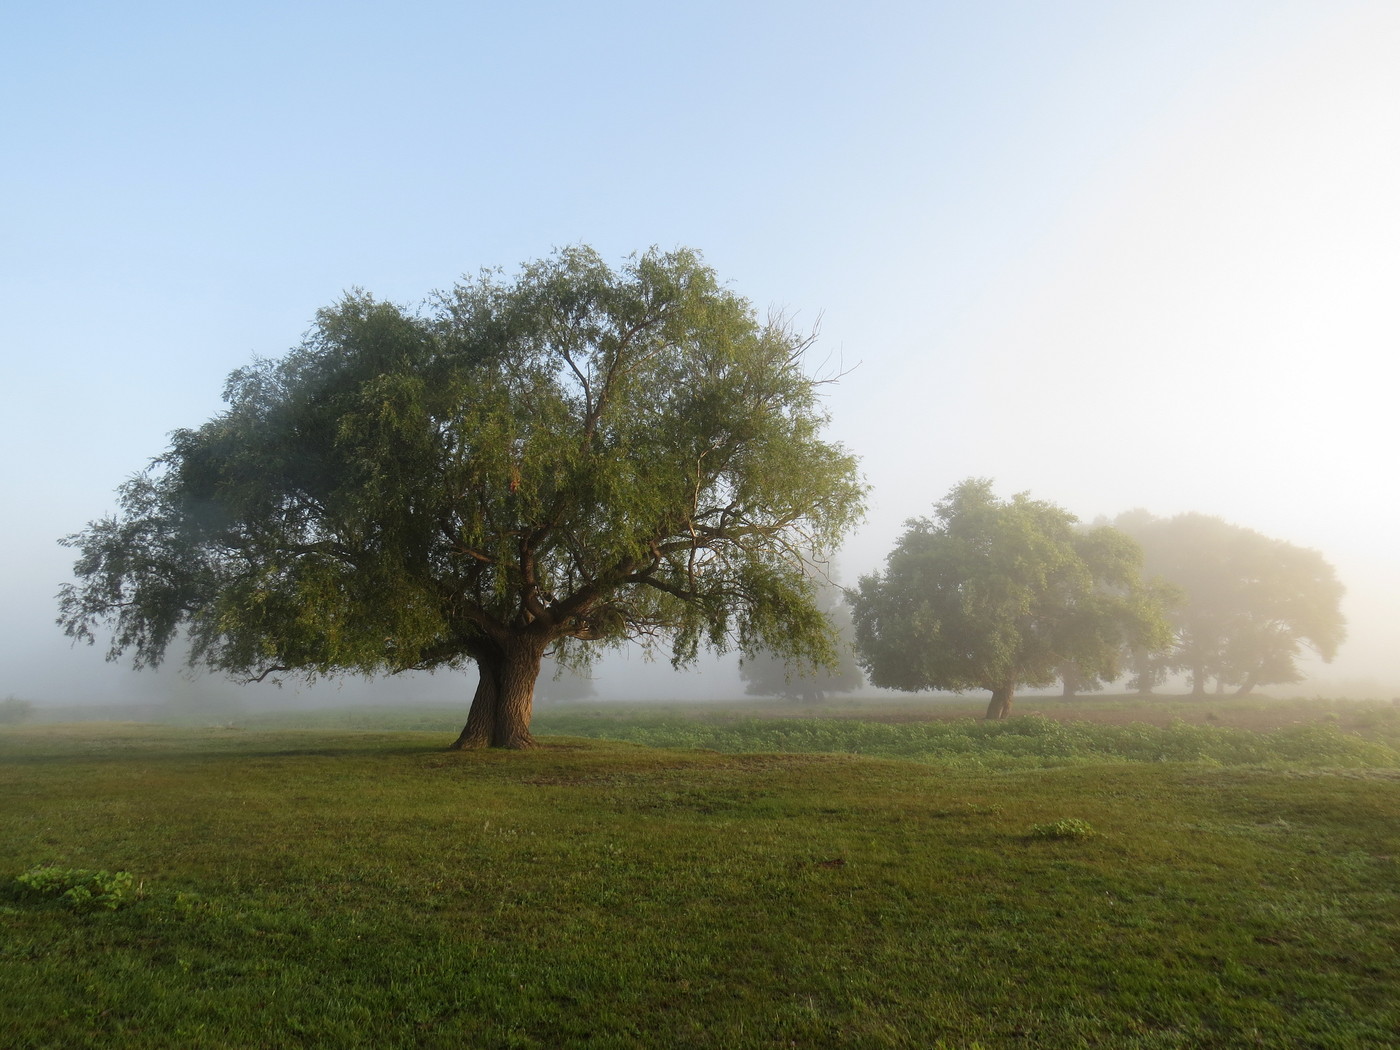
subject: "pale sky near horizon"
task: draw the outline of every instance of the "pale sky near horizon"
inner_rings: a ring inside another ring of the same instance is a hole
[[[852,370],[829,394],[834,435],[860,455],[872,489],[871,515],[841,557],[845,580],[878,568],[902,526],[971,474],[1061,504],[1086,519],[1130,509],[1208,513],[1324,553],[1347,586],[1351,638],[1331,667],[1311,663],[1321,692],[1400,687],[1400,553],[1395,542],[1395,353],[1400,340],[1400,5],[1375,0],[1126,2],[716,3],[699,8],[637,3],[408,3],[33,5],[0,15],[0,189],[4,481],[0,693],[60,703],[130,696],[173,677],[139,678],[67,643],[53,623],[55,593],[73,559],[55,540],[114,508],[114,487],[164,449],[169,431],[213,416],[229,371],[294,345],[317,310],[353,286],[408,304],[486,265],[506,268],[583,241],[613,260],[653,244],[694,246],[740,294],[822,327],[814,362]],[[601,673],[599,693],[731,691],[729,672],[712,669],[682,682],[633,658]]]

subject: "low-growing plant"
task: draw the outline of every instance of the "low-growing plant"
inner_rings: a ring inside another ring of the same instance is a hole
[[[76,911],[115,910],[129,901],[133,893],[134,877],[130,872],[64,868],[57,866],[36,866],[18,876],[16,881],[41,895],[60,898]]]
[[[1032,825],[1029,835],[1032,839],[1053,840],[1081,840],[1093,837],[1096,833],[1090,822],[1077,818],[1064,818],[1052,823]]]

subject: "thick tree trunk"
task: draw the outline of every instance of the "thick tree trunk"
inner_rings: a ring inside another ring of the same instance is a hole
[[[1002,720],[1008,717],[1011,709],[1014,690],[1014,684],[996,687],[992,691],[992,697],[986,713],[986,720]]]
[[[510,636],[503,645],[486,647],[473,654],[480,677],[466,724],[452,749],[472,749],[490,747],[525,749],[535,746],[529,728],[532,715],[533,692],[548,641],[534,634],[524,633]]]
[[[1206,695],[1206,680],[1207,676],[1203,666],[1197,665],[1192,668],[1192,689],[1191,696],[1197,698],[1204,698]]]
[[[516,749],[533,748],[535,744],[529,730],[532,715],[533,695],[547,641],[534,635],[525,635],[513,640],[507,647],[499,679],[495,723],[490,746]]]
[[[479,675],[479,680],[469,712],[469,717],[461,733],[451,749],[478,749],[490,746],[495,727],[499,676],[499,660],[483,654],[475,657]]]
[[[1062,691],[1062,697],[1067,699],[1076,698],[1080,683],[1080,677],[1077,666],[1068,664],[1061,668],[1061,674],[1063,686]]]
[[[1133,649],[1131,658],[1136,679],[1136,694],[1141,697],[1152,696],[1156,675],[1149,656],[1143,649]]]

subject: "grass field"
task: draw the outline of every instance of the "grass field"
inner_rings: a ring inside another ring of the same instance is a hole
[[[687,712],[599,706],[543,713],[537,752],[466,754],[443,751],[460,712],[346,711],[250,720],[241,728],[90,724],[0,730],[0,1039],[4,1047],[1389,1047],[1400,1026],[1400,712],[1386,704],[1199,704],[1168,718],[1136,701],[1091,700],[984,727],[956,708],[860,708],[799,720],[756,706]],[[134,876],[115,909],[43,895],[20,877],[42,865]]]

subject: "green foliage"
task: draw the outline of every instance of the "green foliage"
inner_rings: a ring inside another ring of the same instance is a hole
[[[0,724],[17,724],[27,721],[33,716],[34,706],[31,702],[10,695],[0,701]]]
[[[1096,832],[1090,823],[1078,818],[1064,818],[1050,823],[1032,825],[1029,834],[1029,838],[1044,840],[1083,840],[1094,836]]]
[[[1195,692],[1204,694],[1208,678],[1244,694],[1259,686],[1301,681],[1297,660],[1306,646],[1328,662],[1347,635],[1340,605],[1344,590],[1331,566],[1320,554],[1205,515],[1187,514],[1160,520],[1140,510],[1121,515],[1114,524],[1137,539],[1145,553],[1145,572],[1165,580],[1183,595],[1171,612],[1176,644],[1153,659],[1139,657],[1139,683],[1150,687],[1168,673],[1185,672],[1191,676]]]
[[[835,631],[835,664],[823,665],[800,659],[786,659],[767,649],[746,658],[741,662],[740,675],[746,685],[746,694],[758,696],[772,696],[812,703],[820,702],[832,694],[850,693],[861,688],[865,681],[855,660],[853,630],[850,613],[842,591],[828,576],[821,574],[814,577],[817,606]]]
[[[667,642],[678,664],[694,659],[702,645],[831,660],[831,639],[803,566],[825,557],[861,512],[864,493],[852,455],[822,438],[821,382],[802,369],[810,339],[779,322],[763,322],[690,251],[647,252],[614,271],[581,246],[526,266],[512,282],[491,271],[435,296],[421,315],[355,292],[321,313],[306,342],[281,360],[257,362],[229,377],[226,411],[198,429],[177,431],[166,454],[120,489],[120,512],[66,541],[78,548],[77,583],[63,590],[60,621],[70,636],[91,641],[100,625],[113,629],[109,658],[130,654],[138,667],[159,662],[181,631],[189,633],[193,661],[242,677],[382,672],[477,663],[489,722],[507,698],[525,711],[543,653],[551,647],[567,667],[588,662],[586,643]]]
[[[60,898],[73,910],[80,913],[101,910],[113,911],[130,901],[133,895],[134,878],[129,872],[65,868],[58,866],[35,866],[16,877],[17,882],[41,895]]]
[[[1007,703],[1017,686],[1049,686],[1067,663],[1075,665],[1084,677],[1114,678],[1125,646],[1153,648],[1166,644],[1168,632],[1156,594],[1142,587],[1138,577],[1141,555],[1133,541],[1113,528],[1075,529],[1075,517],[1059,507],[1018,494],[1008,501],[996,499],[989,481],[973,479],[961,483],[937,506],[934,519],[914,519],[889,556],[884,573],[863,577],[853,599],[857,644],[873,684],[910,691],[990,689]]]

